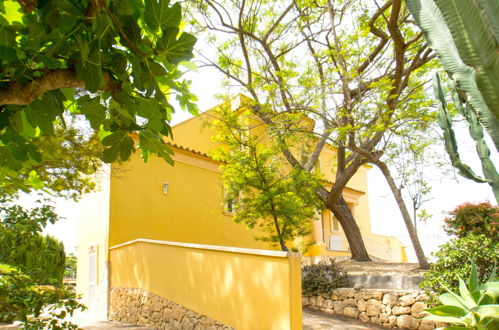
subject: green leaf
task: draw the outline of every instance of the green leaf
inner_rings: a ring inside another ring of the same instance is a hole
[[[496,293],[499,293],[499,282],[487,282],[483,284],[479,286],[478,286],[476,290],[484,290]]]
[[[102,144],[106,146],[110,146],[110,148],[105,149],[103,153],[103,160],[107,163],[111,163],[117,160],[118,156],[123,161],[128,159],[134,149],[134,144],[133,139],[128,136],[125,131],[118,131],[107,136],[103,139]]]
[[[460,324],[464,324],[464,323],[460,318],[448,316],[432,315],[426,315],[428,316],[424,316],[423,319],[428,320],[439,322],[454,323]]]
[[[491,305],[486,305],[478,306],[472,309],[473,313],[478,313],[482,319],[486,317],[490,317],[494,318],[499,319],[499,305],[495,304],[489,304]]]
[[[80,111],[89,121],[92,128],[97,129],[99,128],[106,118],[106,109],[100,102],[98,97],[94,98],[90,98],[90,96],[86,95],[78,99],[78,103],[80,107]]]
[[[459,283],[459,289],[461,298],[465,301],[466,301],[467,305],[470,308],[476,306],[476,302],[473,298],[468,289],[466,286],[465,282],[461,279],[463,278],[458,277]]]
[[[152,31],[156,31],[161,28],[164,29],[170,27],[177,27],[180,23],[182,15],[180,5],[177,3],[168,8],[169,2],[168,0],[145,0],[145,7],[144,18],[147,24]]]
[[[14,48],[2,45],[0,45],[0,60],[4,60],[8,62],[13,62],[17,60],[17,54],[15,49]]]
[[[166,161],[171,165],[173,165],[173,160],[170,156],[174,153],[169,146],[165,143],[163,141],[160,135],[157,134],[150,130],[145,130],[139,133],[139,145],[142,151],[142,157],[146,162],[149,158],[151,153],[158,155],[158,157],[162,158]]]
[[[176,28],[170,28],[163,30],[163,34],[161,38],[157,41],[157,46],[160,55],[164,56],[165,59],[170,63],[177,64],[184,60],[188,60],[193,57],[192,51],[195,44],[197,40],[193,35],[183,32],[177,40],[178,32],[179,34],[179,29],[175,27]]]
[[[442,306],[438,306],[433,308],[427,309],[424,311],[434,315],[441,316],[459,317],[463,317],[467,314],[466,310],[460,307],[448,305],[444,305]]]
[[[144,118],[153,119],[163,119],[164,117],[162,113],[164,110],[155,102],[151,100],[145,99],[141,99],[139,102],[138,106],[136,107],[136,111],[138,115]]]
[[[463,307],[468,308],[465,306],[467,306],[464,300],[460,297],[454,294],[448,293],[443,293],[438,297],[442,304],[447,305],[458,307]]]
[[[195,72],[199,72],[197,65],[194,62],[190,61],[183,61],[179,62],[179,65],[183,66],[188,69]]]
[[[471,267],[471,272],[470,274],[468,283],[469,289],[470,292],[474,292],[476,288],[478,285],[478,276],[476,264],[472,262]]]
[[[101,66],[101,61],[99,53],[97,50],[92,50],[92,51],[89,57],[89,61],[83,62],[83,81],[84,79],[86,89],[91,92],[96,92],[99,88],[103,86],[104,80],[102,71]]]
[[[148,62],[148,65],[151,73],[155,76],[163,76],[167,74],[167,72],[165,68],[160,64],[151,60],[151,61]]]

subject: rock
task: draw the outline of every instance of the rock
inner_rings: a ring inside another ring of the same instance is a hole
[[[316,305],[317,297],[315,296],[313,296],[309,298],[309,306],[316,307]]]
[[[410,294],[409,294],[399,297],[398,302],[399,305],[402,306],[409,306],[413,304],[416,300],[414,296]]]
[[[429,320],[424,320],[424,319],[420,321],[419,330],[431,330],[435,329],[435,324],[434,322]]]
[[[391,326],[395,326],[397,323],[397,317],[392,315],[393,316],[389,316],[388,319],[388,321]]]
[[[369,299],[367,302],[366,307],[366,315],[369,316],[378,316],[381,312],[381,302],[378,300],[373,299]]]
[[[334,289],[331,295],[331,299],[335,301],[337,301],[345,299],[347,297],[344,294],[344,290],[336,289],[335,291]]]
[[[412,305],[411,310],[411,315],[417,318],[422,316],[421,314],[424,310],[428,308],[426,303],[422,302],[416,302]]]
[[[370,322],[370,317],[366,315],[366,312],[363,312],[359,314],[359,320],[361,320],[363,322]]]
[[[353,298],[355,295],[355,290],[353,289],[348,289],[346,292],[346,297],[349,298]]]
[[[345,316],[357,319],[359,314],[359,312],[356,307],[346,306],[343,311],[343,315],[345,315]]]
[[[433,322],[435,323],[435,327],[439,328],[443,328],[448,326],[448,324],[443,322]]]
[[[383,323],[387,323],[388,321],[388,314],[386,313],[381,313],[379,317],[382,324]]]
[[[333,306],[333,310],[334,308],[335,313],[342,314],[343,312],[344,307],[343,302],[339,301],[334,301]]]
[[[380,290],[373,290],[372,292],[372,296],[374,299],[381,300],[383,295],[383,292]]]
[[[307,297],[303,296],[302,299],[302,306],[309,306],[309,297]]]
[[[418,320],[413,317],[409,315],[402,315],[397,317],[397,327],[402,328],[412,329],[416,329],[419,327],[419,323]]]
[[[350,298],[345,300],[344,299],[343,303],[345,307],[348,306],[355,307],[357,305],[357,301],[354,299]]]
[[[411,307],[394,306],[392,310],[392,314],[395,315],[410,314],[411,312]]]
[[[385,309],[385,313],[389,315],[393,314],[392,313],[392,308],[389,306],[388,305]]]
[[[317,296],[316,301],[316,307],[322,308],[321,307],[323,306],[324,298],[321,296]]]
[[[366,301],[362,300],[358,300],[357,303],[357,308],[359,311],[360,312],[365,312],[366,310]]]
[[[189,319],[185,317],[182,321],[181,325],[181,329],[190,330],[194,330],[194,325]]]
[[[325,301],[324,299],[324,302],[322,306],[326,309],[332,309],[333,307],[334,301],[330,299],[326,299]]]
[[[370,318],[370,322],[374,324],[380,324],[383,322],[381,322],[379,317],[377,316],[373,316]]]
[[[398,300],[398,299],[397,295],[390,293],[386,293],[383,297],[383,301],[382,299],[383,304],[384,304],[388,306],[395,306]]]
[[[423,293],[419,294],[416,298],[417,301],[427,301],[431,298],[429,296]]]

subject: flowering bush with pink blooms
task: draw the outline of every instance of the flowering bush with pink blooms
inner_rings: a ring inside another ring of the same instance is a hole
[[[499,237],[499,207],[493,205],[488,202],[483,202],[477,204],[469,203],[465,203],[456,207],[456,208],[448,213],[448,217],[444,220],[445,224],[444,229],[447,234],[457,236],[458,238],[462,238],[469,234],[483,235],[493,239]]]

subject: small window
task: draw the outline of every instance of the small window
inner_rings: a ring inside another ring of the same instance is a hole
[[[235,212],[236,214],[236,208],[237,204],[239,201],[239,197],[231,198],[227,198],[226,194],[224,192],[224,211],[225,213],[233,215]]]
[[[233,198],[225,200],[225,212],[233,214],[235,210],[235,202]]]
[[[330,212],[330,223],[331,231],[335,232],[339,231],[339,223],[337,219],[333,214],[334,213]]]

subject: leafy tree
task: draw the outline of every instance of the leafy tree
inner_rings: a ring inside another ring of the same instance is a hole
[[[20,190],[27,192],[33,189],[42,189],[54,196],[69,198],[76,200],[83,194],[96,189],[96,174],[102,164],[100,160],[103,148],[95,134],[77,126],[76,122],[64,127],[55,126],[54,134],[39,136],[31,141],[41,152],[43,161],[39,163],[31,161],[24,162],[19,170],[15,171],[5,168],[0,168],[0,195],[6,197],[15,197]]]
[[[180,65],[188,66],[196,39],[193,35],[180,31],[182,15],[180,4],[156,0],[125,0],[121,1],[71,0],[23,1],[0,1],[0,173],[2,179],[10,180],[18,174],[31,176],[29,168],[45,162],[48,156],[43,143],[38,137],[53,134],[57,126],[65,128],[64,114],[77,115],[85,119],[96,132],[104,148],[102,156],[105,162],[127,159],[138,145],[145,160],[155,154],[171,163],[171,152],[162,139],[171,135],[169,121],[174,109],[171,98],[175,97],[181,108],[196,113],[195,96],[188,91],[188,81],[183,80]],[[27,184],[39,185],[45,179],[34,177],[33,182],[23,181]],[[134,143],[131,133],[138,133],[138,144]]]
[[[224,113],[220,116],[225,122],[220,121],[215,128],[217,132],[215,139],[224,144],[214,156],[225,163],[222,167],[226,200],[232,204],[235,211],[234,220],[239,223],[244,223],[251,229],[257,227],[267,233],[263,236],[256,236],[258,240],[266,241],[278,244],[283,251],[289,251],[287,244],[296,238],[308,235],[311,231],[311,220],[320,208],[315,192],[316,187],[319,183],[318,178],[310,176],[301,169],[291,167],[284,162],[277,148],[266,138],[266,134],[259,134],[257,129],[252,129],[250,122],[250,113],[240,111],[236,113],[226,107],[219,110]],[[240,128],[234,130],[235,125]],[[241,135],[240,131],[247,132]]]
[[[71,316],[76,310],[84,310],[86,307],[79,303],[75,292],[63,286],[39,286],[27,275],[23,273],[18,269],[8,265],[0,264],[0,323],[16,321],[21,321],[22,327],[28,329],[49,329],[53,330],[68,329],[78,329],[77,325],[65,320],[66,316]]]
[[[439,138],[430,127],[429,129],[408,131],[406,135],[402,135],[391,140],[384,156],[383,160],[392,170],[396,184],[404,196],[404,200],[408,200],[412,208],[412,219],[416,229],[418,221],[424,221],[431,216],[423,208],[424,203],[430,200],[428,196],[432,189],[428,182],[429,176],[435,174],[435,172],[444,172],[445,168],[444,163],[441,159],[442,155],[436,151],[436,144],[440,142]]]
[[[426,100],[424,87],[428,64],[435,56],[424,42],[423,34],[407,19],[408,13],[401,0],[385,1],[380,5],[371,1],[311,1],[307,0],[283,1],[258,0],[239,2],[219,0],[196,1],[203,18],[198,24],[200,29],[212,32],[207,40],[217,47],[216,57],[209,57],[203,52],[206,64],[215,67],[226,76],[228,86],[237,86],[251,97],[249,107],[267,126],[271,137],[289,165],[311,173],[321,153],[328,143],[337,148],[337,155],[332,186],[323,185],[315,191],[325,207],[332,211],[339,221],[346,235],[354,260],[369,260],[360,231],[342,193],[348,182],[360,167],[368,163],[383,166],[381,159],[385,149],[384,137],[398,133],[399,128],[421,120],[430,120],[432,116],[425,116],[431,103]],[[412,222],[409,215],[404,219],[422,267],[427,265]],[[314,120],[313,129],[304,129],[300,124],[304,116]],[[304,153],[299,145],[308,140],[311,146]]]
[[[72,253],[70,253],[70,254],[66,256],[65,265],[64,278],[76,279],[77,267],[77,260],[76,256]]]
[[[47,205],[36,207],[30,210],[26,210],[18,205],[11,205],[3,203],[0,207],[0,263],[11,265],[18,268],[24,273],[28,275],[38,284],[62,284],[63,275],[65,268],[65,254],[63,244],[54,238],[49,236],[42,236],[40,233],[48,223],[55,223],[58,219],[51,206]]]

